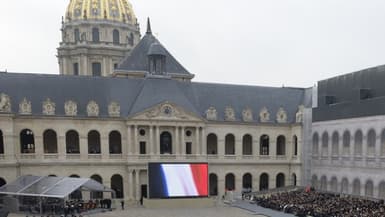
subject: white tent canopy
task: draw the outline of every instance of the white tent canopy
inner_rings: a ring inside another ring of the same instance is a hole
[[[33,176],[27,175],[29,176],[22,176],[13,182],[0,187],[0,194],[19,196],[32,196],[36,197],[59,198],[65,198],[78,189],[82,190],[104,192],[110,192],[115,193],[113,189],[108,188],[94,180],[89,178],[81,178],[59,177],[49,177]]]

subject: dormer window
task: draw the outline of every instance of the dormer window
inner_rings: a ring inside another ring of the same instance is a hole
[[[158,43],[153,43],[150,47],[148,52],[149,66],[149,70],[150,74],[158,75],[162,75],[166,74],[166,52],[164,48]]]

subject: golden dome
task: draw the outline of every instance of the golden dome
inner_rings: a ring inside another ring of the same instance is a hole
[[[136,24],[136,18],[131,5],[127,0],[71,0],[68,6],[66,14],[66,21],[81,20],[101,20],[114,21],[128,23]]]

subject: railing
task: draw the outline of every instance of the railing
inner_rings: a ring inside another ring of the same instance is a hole
[[[34,153],[32,154],[22,154],[20,155],[20,159],[36,159],[36,155]]]
[[[121,154],[110,154],[109,157],[111,159],[123,159],[123,155]]]
[[[225,154],[224,159],[229,160],[236,160],[236,156],[234,155],[226,155]]]
[[[278,160],[287,160],[287,156],[285,155],[277,155],[276,158]]]
[[[102,157],[102,155],[100,154],[88,154],[88,159],[101,159]]]
[[[80,154],[67,154],[66,157],[66,159],[71,160],[75,160],[80,159]]]
[[[44,159],[58,159],[58,154],[44,154]]]

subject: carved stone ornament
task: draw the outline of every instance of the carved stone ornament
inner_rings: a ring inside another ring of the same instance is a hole
[[[0,112],[10,113],[11,111],[11,104],[10,97],[7,95],[3,93],[1,93],[0,96]]]
[[[77,114],[77,103],[71,100],[67,101],[66,101],[64,106],[65,110],[65,114],[68,116],[76,116]]]
[[[298,108],[298,110],[296,114],[296,123],[302,123],[303,121],[303,114],[304,106],[302,105],[301,104]]]
[[[119,117],[120,115],[120,105],[116,102],[111,102],[108,107],[109,116],[112,117]]]
[[[243,121],[248,122],[254,121],[253,120],[253,114],[251,109],[249,108],[247,108],[242,111],[242,115]]]
[[[19,104],[19,113],[24,115],[28,115],[32,113],[31,102],[29,101],[24,97],[22,101]]]
[[[94,116],[94,117],[99,115],[99,108],[98,104],[94,101],[90,101],[87,106],[87,114],[89,117]]]
[[[286,123],[287,121],[287,114],[285,110],[281,107],[280,107],[276,115],[276,119],[278,123]]]
[[[206,119],[209,120],[217,120],[217,111],[214,107],[210,107],[206,112]]]
[[[226,107],[225,110],[225,120],[230,121],[234,121],[235,119],[235,112],[233,108],[231,107]]]
[[[270,114],[267,108],[265,107],[263,108],[262,108],[259,115],[260,117],[260,121],[263,122],[269,122],[270,120]]]
[[[56,105],[54,102],[52,102],[50,98],[48,98],[43,102],[42,106],[43,114],[46,115],[55,115],[55,111]]]

